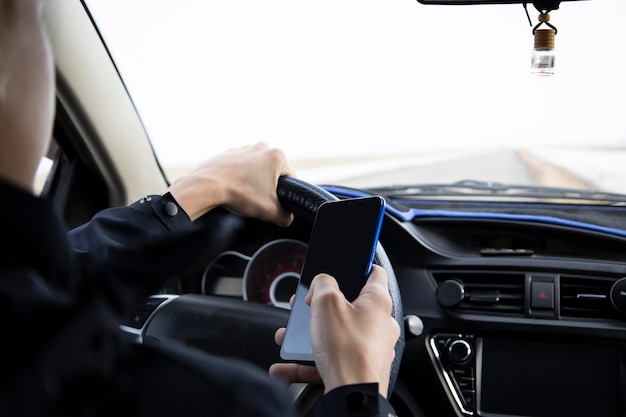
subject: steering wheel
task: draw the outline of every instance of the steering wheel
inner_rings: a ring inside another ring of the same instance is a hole
[[[278,183],[277,194],[282,205],[296,215],[313,220],[319,206],[326,201],[340,200],[337,196],[319,187],[293,177],[281,177]],[[379,241],[375,252],[374,263],[384,268],[388,277],[388,285],[393,305],[392,316],[398,323],[401,330],[401,335],[395,347],[395,355],[391,370],[388,398],[391,396],[397,380],[404,347],[404,335],[403,312],[400,292],[394,270],[385,251]]]
[[[252,362],[266,369],[273,363],[281,361],[278,348],[274,342],[273,336],[277,328],[286,326],[289,314],[287,310],[237,299],[194,294],[183,294],[173,299],[155,311],[144,329],[143,337],[159,341],[174,339],[199,348],[213,354],[242,358]],[[326,201],[339,200],[336,196],[319,187],[293,177],[281,177],[278,182],[277,193],[279,200],[284,207],[303,219],[313,220],[320,204]],[[395,357],[391,367],[388,398],[393,391],[398,375],[405,343],[404,336],[403,312],[399,289],[394,271],[385,251],[379,242],[375,253],[374,262],[386,270],[393,307],[392,315],[401,328],[401,335],[395,347]],[[320,394],[311,386],[301,392],[309,393],[296,398],[296,406],[300,408],[304,402],[314,402]],[[228,231],[221,230],[220,234],[224,236]],[[250,350],[250,346],[254,346],[254,350]]]

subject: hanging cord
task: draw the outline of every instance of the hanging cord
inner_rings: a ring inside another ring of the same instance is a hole
[[[531,18],[529,14],[527,6],[528,5],[525,1],[523,4],[523,5],[529,24],[532,28],[533,25],[532,24]]]
[[[543,24],[544,24],[554,31],[554,35],[558,34],[557,33],[557,28],[553,25],[549,23],[550,17],[549,12],[552,10],[548,10],[544,12],[540,10],[540,14],[538,18],[539,19],[539,23],[533,28],[533,34],[535,34],[536,30]]]
[[[554,9],[547,9],[543,10],[535,5],[535,7],[540,14],[538,18],[539,22],[538,24],[534,26],[532,33],[535,34],[535,31],[543,24],[544,24],[553,30],[555,35],[556,35],[558,31],[556,27],[549,23],[550,17],[549,13]],[[528,11],[528,3],[524,2],[523,4],[529,24],[531,27],[533,26],[531,18]]]

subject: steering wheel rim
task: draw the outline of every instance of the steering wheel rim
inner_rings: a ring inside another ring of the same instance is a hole
[[[289,311],[268,305],[215,295],[203,295],[190,293],[178,295],[157,308],[150,316],[140,333],[144,343],[166,343],[175,340],[211,354],[243,359],[263,369],[268,369],[270,365],[281,360],[273,336],[277,328],[287,325]],[[326,201],[338,200],[336,196],[319,187],[291,177],[283,177],[279,180],[277,191],[281,203],[299,218],[312,222],[320,204]],[[388,396],[392,393],[397,380],[404,344],[403,310],[395,274],[381,244],[376,249],[374,262],[380,265],[387,271],[390,291],[393,303],[393,316],[400,325],[401,335],[395,347],[395,357],[391,367]],[[215,211],[209,213],[211,223],[206,225],[216,239],[229,242],[245,228],[240,217],[227,211]],[[309,384],[293,384],[306,386],[298,396],[294,391],[296,409],[301,411],[306,407],[313,406],[323,393],[320,386]],[[211,254],[219,253],[219,248],[211,248]],[[256,347],[250,350],[251,342]]]
[[[294,177],[284,176],[279,179],[277,189],[278,198],[282,206],[297,215],[313,220],[318,209],[322,202],[340,200],[337,196],[316,185],[304,181]],[[396,276],[390,261],[381,243],[378,241],[373,262],[382,267],[387,272],[389,293],[392,299],[392,316],[400,326],[401,333],[395,347],[395,356],[391,366],[389,386],[387,398],[390,398],[395,386],[399,373],[405,341],[403,320],[404,316],[400,292]]]

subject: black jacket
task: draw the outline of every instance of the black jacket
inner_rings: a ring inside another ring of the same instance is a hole
[[[86,224],[67,233],[56,215],[46,202],[0,180],[0,223],[3,231],[0,243],[0,323],[3,330],[0,385],[0,416],[48,415],[97,416],[101,415],[132,416],[295,416],[290,395],[284,382],[269,378],[263,371],[238,360],[212,356],[182,345],[140,345],[123,338],[118,327],[121,316],[131,305],[157,291],[163,283],[158,279],[175,271],[191,259],[197,259],[206,245],[195,244],[206,238],[206,231],[190,221],[171,196],[149,196],[129,206],[104,210]],[[394,413],[389,403],[377,393],[377,384],[363,384],[339,388],[325,395],[318,406],[318,416],[387,416]]]

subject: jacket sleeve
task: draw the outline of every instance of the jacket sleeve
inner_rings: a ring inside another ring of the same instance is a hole
[[[396,413],[388,400],[381,396],[378,391],[378,383],[370,383],[368,384],[358,384],[339,387],[325,394],[318,405],[316,412],[316,417],[396,417]]]
[[[128,206],[105,209],[94,216],[89,222],[68,232],[70,244],[82,281],[81,286],[89,286],[101,293],[111,294],[110,300],[122,311],[161,289],[164,284],[195,268],[201,268],[201,263],[215,256],[228,240],[224,229],[232,226],[234,216],[210,224],[199,220],[193,223],[173,197],[168,193],[162,196],[154,195],[146,196]]]
[[[94,261],[98,261],[105,254],[100,251],[109,248],[125,248],[131,246],[135,242],[154,240],[171,233],[189,231],[193,229],[193,224],[185,212],[178,205],[174,198],[169,193],[162,196],[154,195],[146,196],[128,206],[111,208],[99,212],[87,223],[77,227],[68,232],[73,251],[80,255],[87,256]]]
[[[160,291],[166,283],[173,282],[186,274],[196,272],[205,267],[207,262],[230,246],[244,226],[244,220],[223,209],[215,209],[193,223],[171,194],[167,193],[161,196],[157,195],[146,196],[128,206],[106,209],[95,215],[89,222],[70,231],[68,237],[79,274],[83,278],[79,285],[93,287],[88,290],[110,295],[109,300],[119,312],[123,313],[150,295]]]

